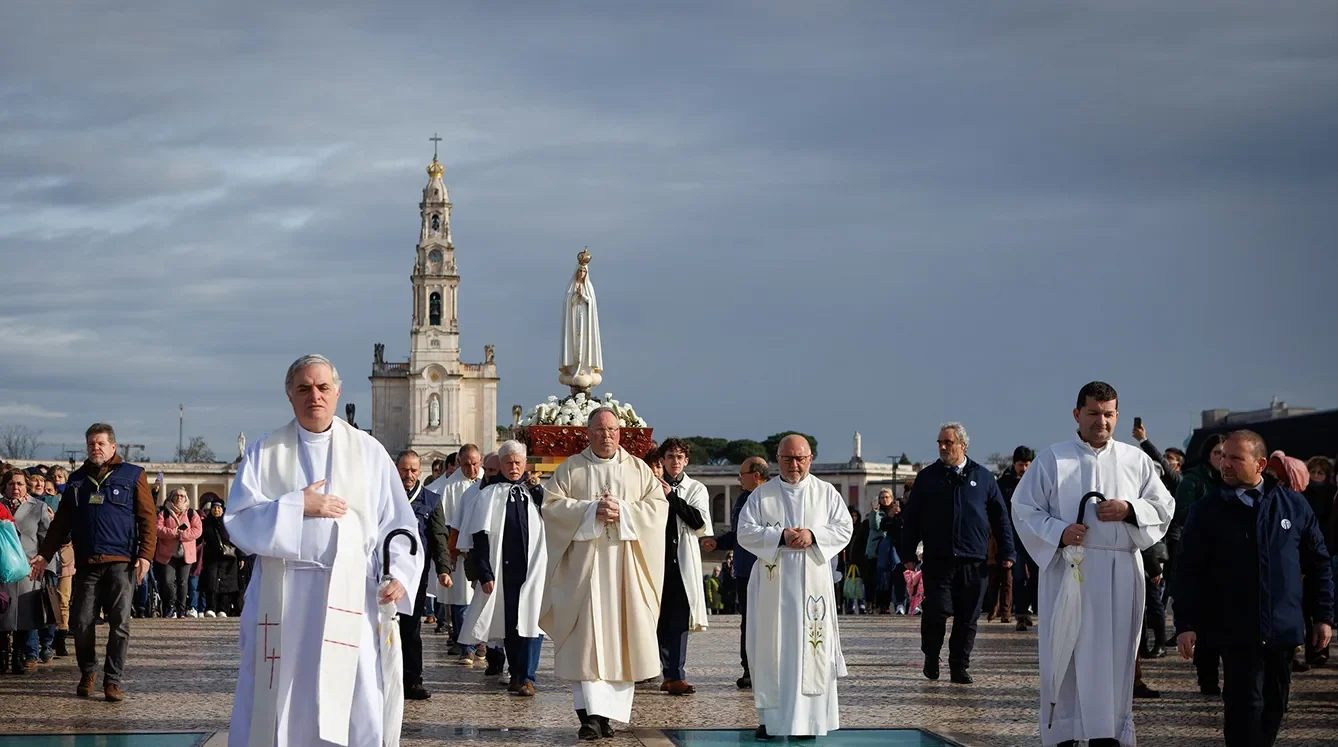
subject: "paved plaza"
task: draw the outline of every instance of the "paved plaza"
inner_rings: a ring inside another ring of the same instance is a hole
[[[977,684],[962,686],[926,680],[919,673],[918,618],[841,617],[843,646],[851,673],[840,685],[842,725],[848,728],[919,727],[937,732],[964,744],[996,747],[1036,744],[1037,675],[1035,632],[1017,633],[1011,626],[982,622],[972,669]],[[60,659],[29,676],[0,675],[0,732],[224,731],[227,727],[238,657],[236,620],[134,620],[126,683],[127,701],[118,705],[76,698],[77,668],[72,658]],[[539,695],[531,700],[510,696],[480,669],[460,669],[446,653],[444,636],[426,635],[428,702],[407,702],[403,745],[415,746],[464,741],[494,744],[574,745],[576,727],[569,690],[551,679],[551,648],[546,645],[539,672]],[[635,732],[620,733],[612,747],[664,744],[655,730],[663,728],[752,728],[756,724],[750,695],[736,690],[738,617],[714,617],[710,631],[692,636],[688,672],[699,693],[676,699],[649,688],[638,693],[634,713]],[[1221,700],[1198,695],[1189,663],[1171,657],[1144,663],[1147,682],[1164,693],[1160,700],[1136,702],[1140,744],[1203,747],[1220,744]],[[1338,668],[1327,668],[1294,676],[1291,711],[1280,744],[1292,747],[1333,745],[1338,731]]]

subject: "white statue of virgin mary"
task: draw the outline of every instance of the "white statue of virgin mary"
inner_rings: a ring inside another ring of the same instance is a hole
[[[578,256],[578,264],[565,297],[563,313],[562,342],[559,370],[559,381],[575,390],[589,390],[602,382],[602,354],[596,298],[588,272],[588,265],[592,258],[589,252],[583,250]]]

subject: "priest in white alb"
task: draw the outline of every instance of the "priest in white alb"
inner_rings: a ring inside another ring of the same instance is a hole
[[[563,462],[545,484],[544,518],[547,543],[548,567],[540,624],[555,646],[555,676],[573,683],[575,706],[581,725],[578,736],[585,741],[614,736],[609,720],[629,722],[635,682],[656,676],[660,668],[656,634],[664,569],[664,542],[668,508],[663,487],[645,463],[620,447],[620,421],[612,409],[600,407],[588,417],[589,448]]]
[[[418,587],[426,549],[410,554],[410,542],[401,536],[390,543],[390,582],[381,586],[381,549],[387,536],[398,529],[417,537],[417,521],[391,458],[376,440],[335,417],[341,382],[331,361],[316,355],[299,358],[288,370],[284,386],[296,419],[252,443],[243,455],[223,519],[232,541],[243,554],[259,556],[240,620],[241,660],[229,734],[230,747],[382,747],[384,701],[377,630],[378,604],[393,602],[401,614],[412,614],[414,600],[405,590]]]
[[[502,466],[495,482],[476,491],[474,511],[460,529],[457,547],[469,551],[480,587],[468,608],[458,640],[464,646],[502,640],[510,667],[509,693],[533,698],[542,637],[538,622],[548,561],[542,514],[543,489],[537,480],[526,473],[527,449],[520,441],[508,440],[497,451]]]
[[[813,738],[840,728],[837,678],[847,675],[839,634],[831,561],[850,541],[854,527],[844,500],[832,485],[808,474],[813,456],[809,442],[802,435],[785,436],[778,448],[780,475],[755,489],[749,496],[738,518],[737,543],[758,558],[749,580],[746,644],[759,723],[756,738],[766,740],[781,736]]]
[[[482,454],[475,444],[464,444],[456,454],[456,470],[430,484],[428,488],[442,497],[430,520],[430,530],[437,538],[437,545],[447,549],[447,566],[451,582],[449,586],[438,580],[438,601],[448,606],[453,633],[457,640],[463,627],[464,616],[473,596],[473,586],[466,576],[465,563],[461,562],[462,554],[457,547],[463,504],[462,497],[482,476]],[[444,630],[445,621],[439,621],[438,630]],[[471,651],[468,658],[471,666],[475,663]]]
[[[1092,382],[1080,389],[1073,415],[1078,428],[1075,439],[1053,445],[1038,456],[1013,493],[1012,510],[1016,535],[1040,569],[1038,619],[1040,671],[1040,735],[1042,744],[1072,746],[1085,739],[1091,747],[1130,746],[1136,744],[1132,705],[1137,646],[1144,626],[1145,583],[1141,553],[1164,537],[1174,513],[1174,500],[1163,486],[1151,460],[1140,448],[1113,439],[1118,417],[1118,395],[1108,383]],[[1056,661],[1052,643],[1074,627],[1078,628],[1071,655]],[[1075,604],[1058,604],[1066,577],[1078,584]],[[1105,500],[1088,502],[1083,522],[1078,522],[1081,501],[1091,492],[1099,492]],[[1065,547],[1082,548],[1077,570],[1065,556]]]

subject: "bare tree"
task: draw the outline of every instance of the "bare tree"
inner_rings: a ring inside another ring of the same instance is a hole
[[[41,431],[32,429],[25,425],[9,425],[0,428],[0,455],[7,459],[32,459],[36,457],[36,453],[41,444],[40,439]]]
[[[1002,473],[1008,467],[1012,465],[1012,459],[1011,455],[1007,455],[999,452],[995,452],[990,454],[986,461],[987,464],[991,465],[996,473]]]
[[[202,436],[193,436],[186,447],[177,453],[174,461],[178,462],[199,463],[217,462],[215,454]]]

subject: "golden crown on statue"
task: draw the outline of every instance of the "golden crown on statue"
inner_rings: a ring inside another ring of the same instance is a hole
[[[578,255],[577,259],[579,265],[584,266],[588,265],[592,259],[592,255],[584,248]]]

